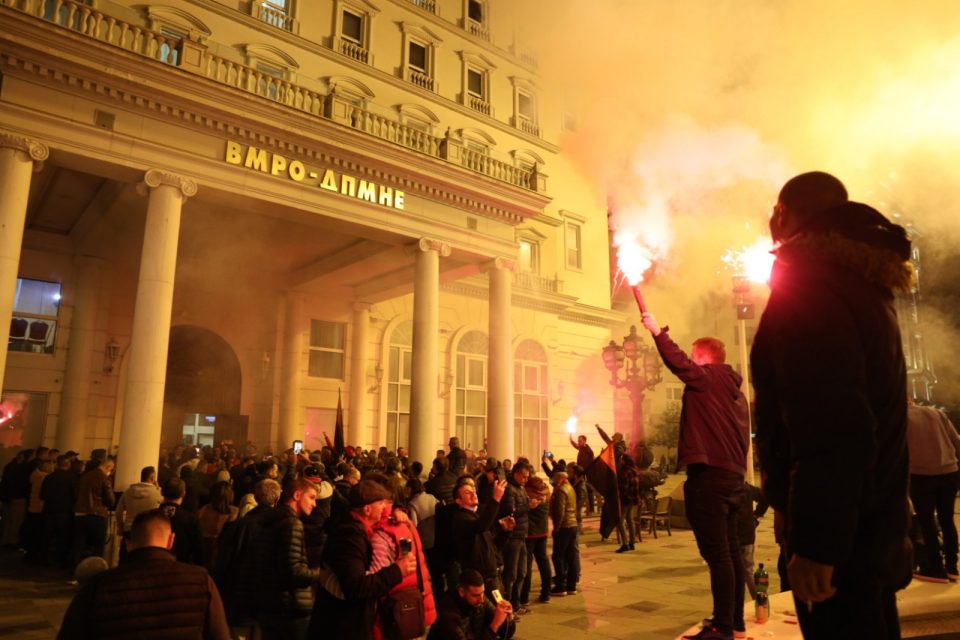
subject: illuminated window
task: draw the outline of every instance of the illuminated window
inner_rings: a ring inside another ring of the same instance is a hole
[[[514,400],[515,422],[514,443],[516,456],[524,455],[531,459],[538,458],[546,441],[548,429],[549,394],[547,360],[546,353],[540,344],[532,340],[524,340],[516,348],[514,362]]]
[[[457,346],[455,382],[455,419],[456,433],[460,440],[462,447],[476,450],[485,446],[487,413],[487,372],[488,340],[486,335],[478,331],[470,331],[461,338]]]
[[[519,245],[519,270],[522,272],[538,274],[540,270],[540,248],[539,243],[527,240],[520,240]]]
[[[565,229],[566,267],[578,270],[582,268],[582,252],[581,225],[574,222],[565,222]]]
[[[8,346],[8,350],[52,354],[54,350],[61,292],[60,283],[18,278],[16,286]]]
[[[391,451],[400,446],[409,447],[410,404],[412,364],[412,321],[403,321],[391,332],[387,368],[387,386],[386,445]]]
[[[344,379],[345,343],[346,325],[342,323],[329,322],[320,320],[311,320],[310,333],[310,343],[308,375],[312,377]]]

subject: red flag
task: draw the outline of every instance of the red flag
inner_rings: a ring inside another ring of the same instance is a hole
[[[600,527],[601,536],[605,538],[617,527],[621,518],[621,509],[616,465],[613,444],[606,446],[602,451],[586,469],[586,476],[588,481],[604,498],[601,514]]]
[[[345,450],[344,433],[344,426],[343,413],[340,389],[338,387],[338,400],[334,439],[334,454],[339,459],[343,454]]]

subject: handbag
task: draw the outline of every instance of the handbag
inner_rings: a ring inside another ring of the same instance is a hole
[[[410,538],[414,546],[412,552],[416,554],[417,560],[417,587],[406,587],[389,594],[383,598],[380,604],[380,615],[383,631],[383,637],[392,640],[412,640],[425,634],[424,584],[419,560],[420,556],[416,539],[408,521],[406,525],[411,534]]]

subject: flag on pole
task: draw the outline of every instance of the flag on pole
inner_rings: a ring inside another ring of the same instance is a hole
[[[341,392],[338,387],[338,401],[336,417],[334,440],[334,454],[338,460],[343,454],[345,450],[344,433],[344,425]]]
[[[598,493],[602,495],[604,500],[601,512],[600,527],[601,537],[606,538],[617,527],[621,518],[621,509],[614,449],[612,444],[605,447],[602,451],[586,469],[586,476],[588,481]]]

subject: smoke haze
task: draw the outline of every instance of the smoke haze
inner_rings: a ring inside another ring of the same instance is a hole
[[[729,296],[730,276],[719,259],[732,246],[752,244],[765,231],[770,209],[784,180],[809,169],[829,171],[845,181],[852,199],[866,202],[918,229],[924,271],[925,337],[940,377],[936,400],[960,402],[959,367],[943,360],[956,342],[959,322],[954,302],[960,192],[960,130],[959,3],[947,0],[922,2],[802,0],[591,0],[523,0],[515,3],[518,39],[537,51],[545,87],[562,91],[559,101],[577,116],[577,128],[561,141],[567,156],[610,202],[612,227],[638,232],[657,254],[657,271],[643,289],[659,320],[679,325],[704,321],[704,309],[715,306],[717,295]],[[709,327],[688,327],[692,333],[708,332]]]

